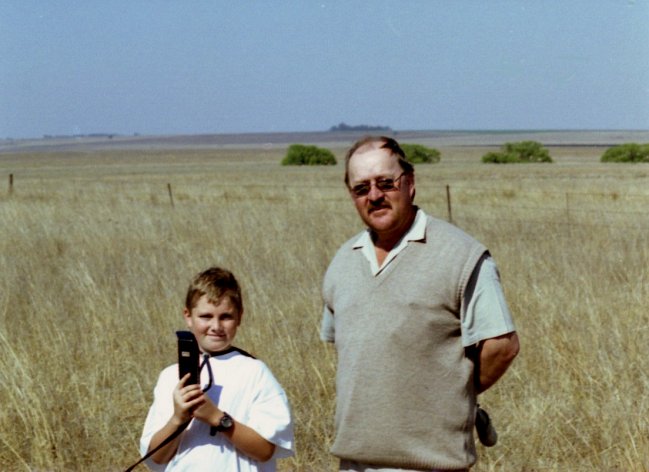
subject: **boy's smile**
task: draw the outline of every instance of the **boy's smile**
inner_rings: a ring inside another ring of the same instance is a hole
[[[184,309],[183,313],[187,326],[196,338],[200,348],[204,353],[213,354],[222,351],[231,346],[237,331],[240,321],[240,315],[232,303],[229,297],[224,297],[216,304],[209,301],[206,295],[203,294],[191,311]]]

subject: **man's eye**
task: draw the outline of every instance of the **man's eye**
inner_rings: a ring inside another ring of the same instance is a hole
[[[381,190],[390,190],[394,188],[394,180],[392,179],[378,179],[376,183],[377,188]]]
[[[353,187],[352,190],[355,194],[360,195],[366,194],[369,193],[370,188],[369,184],[360,184]]]

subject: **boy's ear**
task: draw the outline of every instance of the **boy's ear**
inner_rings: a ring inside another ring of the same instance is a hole
[[[238,317],[238,325],[240,325],[242,320],[243,314],[244,313],[243,309],[239,312]]]
[[[183,317],[188,327],[191,328],[191,312],[186,308],[184,308],[183,311]]]

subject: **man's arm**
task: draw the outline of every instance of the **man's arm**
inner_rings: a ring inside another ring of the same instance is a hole
[[[504,295],[495,263],[488,252],[485,252],[475,267],[467,286],[464,297],[463,304],[465,310],[462,322],[462,329],[463,343],[468,349],[468,355],[475,361],[475,379],[477,394],[486,391],[503,375],[520,350],[519,341]],[[507,333],[500,335],[484,336],[487,333]]]
[[[504,335],[482,341],[478,347],[477,365],[476,366],[477,393],[482,393],[492,386],[506,371],[520,350],[519,340],[515,331]]]

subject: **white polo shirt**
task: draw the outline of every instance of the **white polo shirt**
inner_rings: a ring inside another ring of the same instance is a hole
[[[464,300],[465,311],[461,315],[461,333],[463,347],[467,347],[475,344],[483,340],[495,337],[515,331],[513,320],[505,299],[496,265],[492,258],[488,257],[481,265],[474,292],[470,300]],[[360,249],[362,253],[369,263],[369,268],[375,277],[380,277],[386,267],[413,241],[420,241],[425,239],[427,214],[422,210],[418,209],[414,222],[408,231],[388,254],[382,264],[379,266],[374,246],[369,229],[362,233],[353,245],[354,249]],[[328,329],[333,329],[334,318],[325,306],[321,335],[322,340],[333,341],[333,336],[329,340],[327,334]]]

